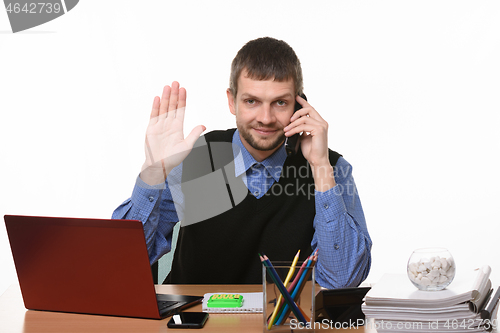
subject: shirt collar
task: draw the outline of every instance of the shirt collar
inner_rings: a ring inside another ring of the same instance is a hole
[[[233,153],[235,160],[235,176],[238,177],[242,174],[246,172],[253,164],[258,163],[248,151],[243,144],[240,137],[238,130],[236,130],[233,135],[232,141],[233,145]],[[265,167],[276,182],[279,180],[283,166],[287,156],[283,143],[273,154],[261,162],[260,163]]]

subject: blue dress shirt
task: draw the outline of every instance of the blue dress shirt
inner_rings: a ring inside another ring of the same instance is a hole
[[[361,204],[352,175],[352,167],[344,158],[340,156],[334,171],[336,186],[324,192],[314,191],[316,213],[313,224],[315,230],[311,244],[313,251],[318,249],[318,256],[316,280],[321,286],[328,288],[339,288],[359,285],[368,275],[371,263],[371,241],[367,228]],[[122,203],[114,212],[112,218],[117,219],[135,219],[143,222],[147,246],[151,263],[155,262],[163,255],[171,250],[173,229],[176,223],[183,218],[184,199],[180,187],[182,172],[182,164],[170,171],[165,183],[152,186],[145,183],[138,177],[131,197]],[[286,157],[284,145],[262,162],[257,162],[242,144],[238,131],[236,130],[232,138],[235,161],[235,177],[246,173],[242,178],[250,192],[258,199],[265,195],[274,183],[279,180]]]

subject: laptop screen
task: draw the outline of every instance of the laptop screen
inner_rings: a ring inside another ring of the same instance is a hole
[[[5,222],[25,306],[29,309],[150,318],[160,318],[149,260],[141,221],[130,220],[113,220],[20,216],[5,215]]]

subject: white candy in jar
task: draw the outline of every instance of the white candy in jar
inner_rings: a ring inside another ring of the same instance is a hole
[[[455,273],[455,264],[452,258],[441,258],[438,256],[428,259],[422,259],[417,262],[413,262],[408,265],[408,271],[410,279],[416,283],[425,286],[434,286],[441,285],[452,279]]]

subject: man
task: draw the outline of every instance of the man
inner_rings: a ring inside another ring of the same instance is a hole
[[[341,155],[329,150],[327,144],[328,124],[306,100],[298,96],[303,90],[302,75],[300,63],[292,48],[285,42],[266,37],[250,41],[239,51],[232,64],[230,84],[227,94],[230,112],[236,117],[237,129],[211,132],[199,137],[206,127],[197,125],[185,139],[182,128],[186,102],[186,90],[176,82],[164,88],[162,98],[155,97],[146,136],[146,160],[131,197],[115,210],[113,218],[139,219],[143,222],[151,264],[171,249],[173,226],[182,220],[171,272],[164,282],[171,283],[261,283],[261,265],[257,252],[264,252],[272,261],[291,260],[299,248],[303,259],[317,248],[318,256],[316,280],[322,287],[335,288],[359,285],[368,275],[371,262],[371,243],[360,202],[351,173],[351,167]],[[284,145],[285,139],[300,133],[300,148],[295,155],[287,157]],[[295,103],[300,103],[300,109],[294,113]]]

